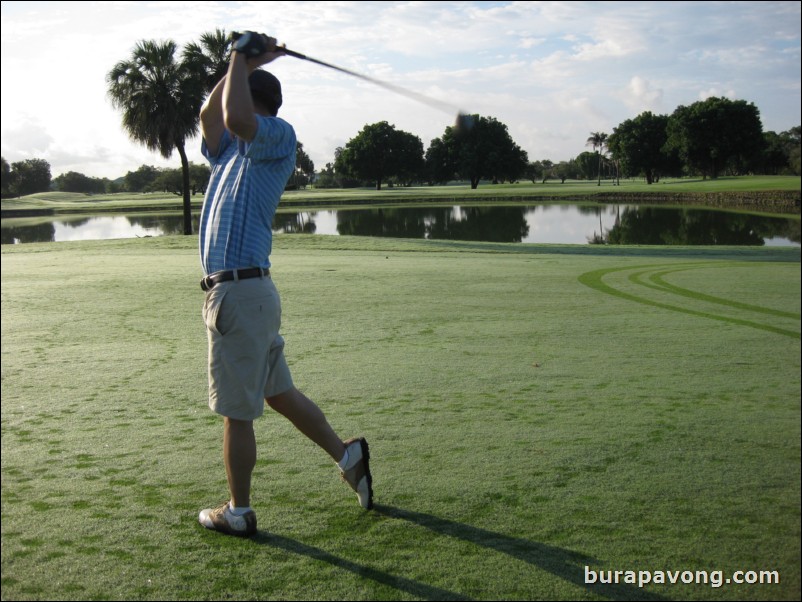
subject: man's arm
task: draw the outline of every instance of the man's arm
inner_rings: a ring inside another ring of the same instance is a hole
[[[276,39],[265,36],[269,50],[261,55],[250,58],[239,52],[232,52],[228,72],[215,87],[203,105],[200,115],[202,134],[210,154],[214,157],[219,150],[219,143],[226,128],[240,138],[249,142],[254,139],[256,132],[256,118],[248,78],[253,71],[283,55],[281,48],[276,48]]]
[[[202,107],[200,115],[202,134],[209,152],[212,156],[216,156],[223,133],[227,129],[244,140],[252,141],[256,132],[256,119],[248,81],[249,74],[259,65],[251,66],[250,61],[241,52],[232,52],[227,74],[217,84]]]
[[[224,86],[228,76],[224,76],[218,83],[204,103],[201,109],[200,116],[201,132],[207,148],[211,156],[215,156],[218,154],[220,142],[225,129],[222,107],[222,99]]]
[[[225,127],[239,138],[248,142],[254,139],[257,129],[257,122],[248,79],[250,75],[259,65],[251,66],[251,62],[243,53],[233,52],[230,60],[228,72],[225,79],[222,97],[223,117]]]

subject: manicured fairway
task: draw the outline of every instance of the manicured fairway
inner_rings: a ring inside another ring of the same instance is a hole
[[[320,404],[342,437],[365,435],[371,443],[377,509],[364,513],[326,456],[273,413],[256,422],[260,447],[253,492],[261,532],[251,539],[226,538],[197,525],[197,510],[225,499],[220,420],[206,408],[206,346],[196,237],[28,245],[2,248],[2,599],[355,599],[636,599],[655,600],[800,599],[800,254],[798,249],[716,249],[514,245],[294,235],[277,237],[273,258],[275,280],[282,294],[286,350],[298,386]],[[624,583],[625,571],[673,572],[679,583]],[[774,571],[780,584],[735,584],[739,572]],[[622,571],[619,584],[586,583],[586,575]],[[682,584],[689,572],[723,578],[721,583]]]
[[[429,203],[462,204],[494,202],[512,203],[516,202],[553,201],[561,198],[596,202],[595,195],[608,194],[607,202],[613,202],[608,195],[658,195],[654,202],[668,202],[664,195],[683,194],[700,194],[699,206],[710,206],[710,199],[705,198],[705,194],[725,194],[734,202],[744,193],[757,192],[771,196],[773,191],[781,197],[794,193],[798,201],[801,179],[797,176],[740,176],[706,180],[692,178],[664,179],[658,184],[648,185],[640,179],[624,180],[616,187],[612,181],[603,181],[601,187],[594,181],[569,180],[562,184],[559,180],[551,180],[545,183],[526,181],[513,184],[483,184],[473,191],[468,184],[441,186],[386,187],[379,192],[371,188],[327,189],[313,188],[284,192],[281,209],[294,210],[318,207],[377,206],[382,204]],[[82,193],[44,192],[18,198],[4,199],[0,203],[3,211],[46,211],[50,214],[98,214],[106,212],[132,212],[138,210],[181,210],[181,199],[173,193],[124,193],[87,195]],[[203,193],[192,196],[191,201],[197,212],[203,199]],[[790,213],[799,215],[798,203],[796,210]],[[760,203],[756,203],[756,209],[760,210]]]

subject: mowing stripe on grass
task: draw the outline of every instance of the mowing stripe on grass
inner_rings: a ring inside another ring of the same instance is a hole
[[[651,270],[666,267],[666,264],[653,264],[595,270],[581,274],[577,279],[580,283],[600,292],[611,295],[641,304],[668,310],[763,330],[798,339],[801,337],[799,332],[739,318],[732,317],[670,304],[638,296],[618,289],[605,283],[603,278],[612,273],[643,269],[643,271],[634,273],[629,276],[630,281],[640,285],[666,292],[676,292],[654,285],[649,285],[639,280],[639,276]],[[732,264],[718,264],[705,263],[690,267],[686,267],[681,269],[691,269],[703,267],[726,267]],[[697,295],[687,295],[699,300],[706,301],[704,294]],[[727,304],[737,308],[737,302],[732,301]],[[782,312],[796,318],[797,314]]]
[[[649,277],[650,280],[662,289],[675,294],[707,302],[724,305],[743,310],[789,318],[800,320],[802,317],[801,313],[786,312],[756,305],[748,304],[713,296],[676,286],[663,280],[663,276],[673,273],[693,269],[699,266],[694,266],[657,272]],[[747,264],[740,263],[728,264],[732,267],[746,267]]]

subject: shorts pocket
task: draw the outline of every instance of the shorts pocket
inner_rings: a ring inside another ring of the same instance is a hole
[[[207,293],[203,308],[203,317],[208,330],[219,335],[224,335],[227,331],[229,325],[226,324],[223,308],[223,301],[228,291],[228,287],[222,287],[218,285],[213,289]]]

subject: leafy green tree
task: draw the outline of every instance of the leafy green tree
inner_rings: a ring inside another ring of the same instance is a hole
[[[211,170],[208,164],[202,164],[190,163],[190,183],[192,194],[205,193],[211,174]]]
[[[456,169],[456,157],[454,154],[456,150],[455,145],[448,145],[444,138],[433,139],[426,151],[425,156],[425,168],[426,178],[430,185],[437,184],[444,184],[455,177]]]
[[[128,171],[124,177],[125,189],[130,192],[142,192],[149,191],[153,182],[160,176],[160,170],[154,166],[142,165],[135,171]]]
[[[591,132],[591,136],[586,140],[586,146],[592,146],[594,151],[598,152],[598,186],[600,186],[601,173],[603,149],[604,149],[608,135],[603,132]]]
[[[404,178],[416,170],[420,172],[423,165],[423,145],[419,138],[408,133],[396,129],[386,121],[364,126],[358,135],[350,140],[335,159],[335,171],[339,173],[360,179],[374,181],[376,185],[376,190],[380,190],[382,182],[393,176]]]
[[[523,172],[522,176],[528,180],[535,184],[541,173],[540,168],[539,162],[528,162],[526,167]]]
[[[183,174],[181,169],[178,168],[174,169],[158,169],[156,172],[156,177],[144,187],[144,191],[157,192],[170,192],[179,196],[183,196]],[[191,163],[189,164],[190,178],[190,191],[192,195],[204,192],[211,174],[210,166],[203,164]]]
[[[468,129],[458,129],[452,126],[447,127],[442,137],[438,140],[433,140],[426,156],[428,173],[436,175],[438,181],[446,181],[455,177],[470,180],[472,189],[477,188],[481,179],[489,179],[495,182],[514,181],[526,173],[529,156],[512,139],[505,124],[492,117],[486,117],[475,114],[468,119],[473,125]]]
[[[3,196],[9,195],[11,191],[12,177],[11,167],[4,157],[0,158],[2,170],[0,180],[0,189]]]
[[[336,176],[333,162],[328,162],[325,167],[316,174],[315,185],[316,188],[337,188],[338,184],[336,180]]]
[[[149,192],[169,192],[179,196],[183,196],[183,174],[181,169],[160,169],[157,176],[148,186],[146,190]]]
[[[742,173],[763,148],[763,134],[759,111],[755,105],[742,100],[734,101],[721,97],[712,97],[688,106],[679,106],[669,118],[667,129],[668,135],[667,148],[676,150],[687,167],[691,170],[714,179],[725,170],[735,173]]]
[[[78,172],[70,171],[56,177],[53,182],[58,190],[66,192],[89,193],[102,193],[106,191],[107,185],[107,181],[103,179],[90,177]]]
[[[533,184],[536,184],[538,180],[545,184],[548,179],[555,177],[561,177],[558,173],[558,168],[561,164],[556,165],[551,161],[546,159],[528,163],[524,171],[523,175],[526,179],[531,180]]]
[[[286,187],[296,189],[306,186],[311,180],[315,172],[314,163],[304,150],[303,145],[300,141],[297,143],[296,156],[296,165],[294,173],[288,182]]]
[[[773,131],[764,132],[764,148],[753,164],[756,172],[763,174],[777,175],[789,171],[789,159],[786,149],[785,142],[782,136]]]
[[[655,115],[647,111],[634,118],[625,121],[615,128],[607,140],[607,146],[615,160],[619,160],[625,174],[632,175],[644,174],[648,185],[657,181],[667,165],[668,161],[664,147],[668,139],[667,128],[669,117],[665,115]]]
[[[781,133],[780,137],[784,144],[784,147],[788,162],[788,167],[791,174],[796,175],[800,175],[800,155],[802,136],[802,127],[796,126],[790,130]]]
[[[17,196],[21,196],[50,190],[51,180],[50,164],[46,160],[40,159],[29,159],[22,161],[13,163],[10,170],[11,188],[11,192]]]
[[[181,159],[184,220],[184,234],[192,234],[189,164],[185,149],[186,141],[197,133],[199,128],[199,112],[205,95],[213,85],[212,80],[227,65],[227,41],[224,30],[217,30],[213,33],[201,35],[201,44],[189,44],[181,61],[176,57],[177,47],[175,42],[139,41],[129,59],[117,63],[107,76],[108,93],[113,105],[122,112],[124,128],[133,139],[168,159],[176,149]]]
[[[554,165],[552,161],[547,159],[545,159],[535,163],[540,173],[541,181],[544,185],[547,180],[553,177],[553,173]]]
[[[423,144],[419,137],[407,132],[399,131],[396,135],[396,143],[399,154],[394,175],[394,180],[403,186],[409,186],[424,179],[425,167]]]
[[[528,180],[532,180],[532,184],[536,184],[538,179],[544,185],[548,179],[554,177],[554,164],[548,159],[544,159],[541,161],[536,161],[529,163],[524,171],[524,175]]]
[[[564,184],[566,179],[570,178],[575,179],[577,175],[577,167],[574,159],[567,161],[562,161],[555,166],[553,172],[556,177],[560,179],[562,184]]]
[[[574,160],[577,173],[581,179],[592,180],[597,176],[597,154],[586,151],[579,154]]]
[[[304,149],[303,144],[300,140],[297,144],[296,161],[296,169],[301,173],[309,177],[314,173],[315,169],[314,163]]]

